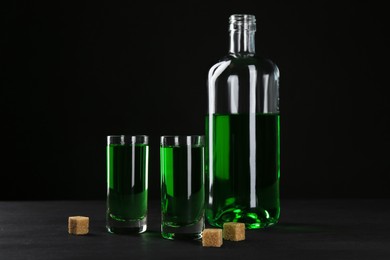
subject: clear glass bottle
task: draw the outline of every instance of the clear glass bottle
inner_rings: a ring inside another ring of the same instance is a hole
[[[276,65],[270,60],[259,58],[255,55],[255,35],[256,27],[255,16],[244,14],[230,15],[230,47],[229,54],[209,69],[208,82],[208,115],[206,119],[207,176],[208,194],[206,198],[206,216],[209,223],[214,226],[222,227],[224,222],[244,222],[248,229],[263,228],[277,223],[280,213],[279,187],[280,167],[280,131],[279,108],[279,71]]]

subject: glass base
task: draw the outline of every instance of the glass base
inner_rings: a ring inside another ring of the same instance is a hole
[[[106,227],[108,231],[108,232],[116,234],[137,234],[145,232],[147,229],[147,217],[144,218],[140,220],[127,220],[119,221],[110,217],[111,216],[107,216],[107,220]]]
[[[177,239],[184,240],[198,240],[202,238],[202,232],[198,233],[189,233],[187,234],[175,233],[161,232],[162,237],[166,239],[173,240]]]
[[[161,226],[161,234],[163,238],[171,240],[177,239],[184,240],[197,240],[202,238],[202,234],[204,227],[204,220],[203,217],[200,221],[194,224],[186,226],[175,226],[164,223]]]

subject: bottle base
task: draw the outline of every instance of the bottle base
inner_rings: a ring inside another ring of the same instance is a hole
[[[108,232],[115,234],[139,234],[145,232],[147,229],[147,217],[144,218],[140,220],[127,220],[119,221],[114,219],[109,216],[107,218],[106,228]]]
[[[268,211],[267,214],[260,214],[252,212],[244,212],[240,210],[236,209],[235,210],[226,212],[222,214],[217,219],[208,218],[208,223],[212,226],[222,228],[224,223],[229,222],[234,222],[245,223],[246,229],[260,229],[269,227],[274,225],[278,223],[278,218],[269,217]],[[261,216],[263,215],[268,216],[267,218]]]
[[[232,220],[234,221],[208,221],[210,225],[214,227],[223,228],[223,224],[227,222],[233,222],[244,223],[246,229],[258,229],[267,228],[277,224],[277,220],[276,222],[268,223],[248,223],[244,222],[241,220],[236,221]]]

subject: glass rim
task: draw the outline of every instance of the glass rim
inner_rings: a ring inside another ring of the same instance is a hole
[[[145,144],[145,145],[149,144],[149,136],[145,135],[108,135],[107,138],[107,145],[114,144],[126,145],[126,144],[130,145],[139,144]]]
[[[160,146],[163,147],[170,147],[175,146],[173,147],[187,146],[200,147],[204,146],[204,139],[205,139],[204,135],[164,135],[160,137]]]

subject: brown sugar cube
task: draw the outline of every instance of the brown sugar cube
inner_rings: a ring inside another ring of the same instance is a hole
[[[89,217],[81,216],[70,216],[68,219],[68,232],[69,234],[78,235],[84,235],[88,234],[89,230]]]
[[[208,229],[204,229],[202,237],[202,246],[205,247],[221,247],[223,243],[222,234],[222,229],[210,228]]]
[[[223,224],[223,239],[233,241],[240,241],[245,240],[245,225],[244,223],[228,222]]]

